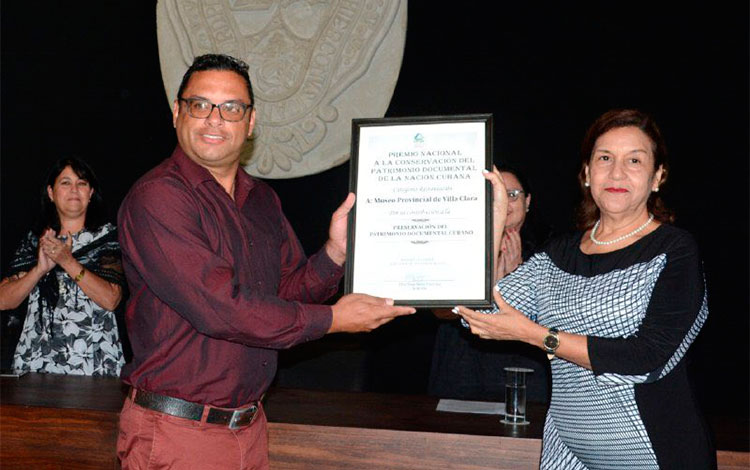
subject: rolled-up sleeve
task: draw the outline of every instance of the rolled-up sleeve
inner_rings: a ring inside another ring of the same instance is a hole
[[[342,276],[343,269],[332,261],[323,248],[307,259],[300,243],[287,219],[282,214],[282,225],[285,236],[281,251],[281,282],[279,288],[279,295],[282,299],[316,303],[325,301],[338,291],[338,283]]]

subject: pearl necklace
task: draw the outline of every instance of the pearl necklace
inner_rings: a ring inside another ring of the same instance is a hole
[[[595,233],[599,226],[602,219],[600,219],[596,222],[590,233],[590,239],[594,244],[599,245],[611,245],[626,239],[642,231],[652,222],[654,218],[653,214],[649,214],[648,220],[642,225],[631,232],[627,234],[610,241],[600,241],[595,239]]]

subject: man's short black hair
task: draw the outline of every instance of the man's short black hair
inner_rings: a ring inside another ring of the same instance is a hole
[[[188,83],[190,78],[194,72],[214,70],[225,70],[235,72],[245,80],[251,104],[254,104],[254,94],[248,72],[249,67],[244,61],[225,54],[205,54],[195,58],[193,62],[184,75],[178,90],[177,97],[178,99],[182,98],[182,94]]]

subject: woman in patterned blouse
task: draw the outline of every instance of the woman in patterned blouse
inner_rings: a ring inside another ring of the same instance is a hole
[[[596,469],[712,469],[717,464],[710,434],[697,405],[684,358],[708,316],[702,265],[695,240],[689,233],[672,225],[673,217],[663,204],[658,193],[668,174],[665,146],[654,120],[638,110],[613,110],[602,115],[591,125],[584,141],[579,178],[584,197],[579,213],[579,231],[552,240],[520,267],[498,282],[495,299],[498,308],[485,314],[460,307],[456,309],[470,325],[472,332],[483,338],[522,341],[546,351],[551,361],[552,393],[544,430],[541,468],[573,470]]]
[[[91,168],[79,158],[63,158],[53,165],[41,194],[41,217],[37,229],[29,232],[16,251],[7,277],[0,282],[0,310],[16,308],[28,297],[28,309],[22,332],[13,359],[13,368],[17,373],[28,372],[118,376],[124,360],[114,312],[123,295],[124,280],[115,226],[103,222],[104,210],[99,184]]]

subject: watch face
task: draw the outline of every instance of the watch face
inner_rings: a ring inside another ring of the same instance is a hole
[[[559,343],[559,338],[550,334],[544,338],[543,344],[546,348],[550,350],[554,350],[558,347]]]

